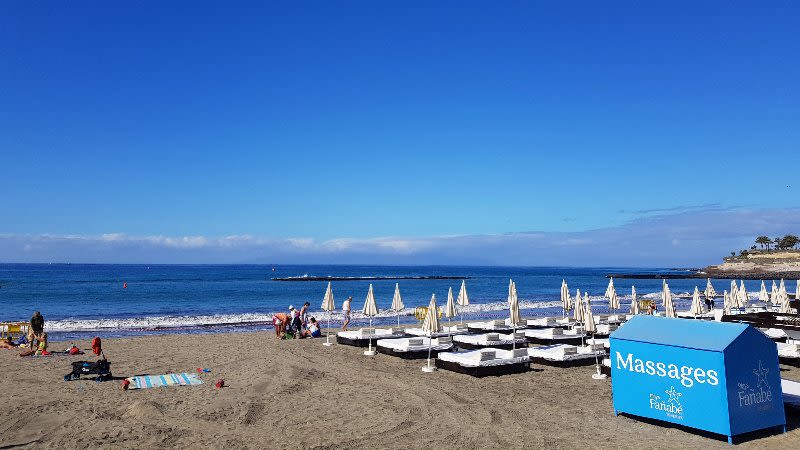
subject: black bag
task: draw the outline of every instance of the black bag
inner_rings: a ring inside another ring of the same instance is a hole
[[[100,359],[95,362],[85,361],[78,361],[72,362],[72,371],[68,374],[64,376],[64,380],[67,381],[78,379],[83,375],[88,375],[93,374],[98,376],[94,379],[97,381],[103,381],[111,378],[112,374],[111,375],[110,363],[105,359]]]

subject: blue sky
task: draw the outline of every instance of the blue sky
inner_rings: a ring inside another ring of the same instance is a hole
[[[673,2],[656,8],[636,2],[571,2],[568,7],[521,2],[313,2],[139,3],[124,7],[97,2],[45,4],[15,1],[0,4],[0,194],[0,261],[90,260],[100,262],[236,262],[240,261],[449,263],[506,261],[510,264],[693,264],[717,262],[723,248],[744,246],[761,227],[778,233],[797,232],[797,174],[800,113],[800,6],[790,3]],[[623,249],[612,258],[599,249],[620,244],[623,230],[655,228],[654,222],[679,224],[690,212],[696,240],[690,249],[675,248],[674,239],[632,243],[646,253]],[[569,251],[512,240],[508,248],[483,245],[523,233],[580,240],[585,246]],[[730,234],[723,239],[706,224],[712,219],[728,221]],[[419,244],[433,241],[454,247],[451,258]],[[412,250],[374,246],[374,242],[415,242]],[[353,253],[331,243],[368,243]],[[215,246],[232,236],[238,245]]]

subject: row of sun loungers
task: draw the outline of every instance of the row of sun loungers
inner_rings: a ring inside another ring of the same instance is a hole
[[[462,329],[457,333],[436,333],[433,338],[450,337],[454,345],[463,349],[477,349],[487,347],[506,349],[523,346],[527,344],[550,345],[558,344],[583,345],[591,339],[580,326],[573,329],[566,330],[558,328],[517,330],[505,333],[497,332],[474,334],[466,334]],[[370,342],[379,343],[383,340],[404,338],[408,336],[402,329],[362,329],[354,331],[337,332],[337,343],[362,347],[367,347]],[[605,330],[605,333],[595,333],[594,339],[608,336],[611,330]],[[409,336],[427,338],[427,336],[419,336],[413,328]]]

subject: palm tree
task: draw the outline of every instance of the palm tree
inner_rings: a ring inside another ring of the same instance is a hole
[[[769,237],[765,236],[761,235],[763,236],[758,236],[755,241],[755,243],[761,245],[762,249],[766,247],[768,251],[770,246],[772,242],[772,241]]]

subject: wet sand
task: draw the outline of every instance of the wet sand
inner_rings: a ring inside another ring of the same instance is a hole
[[[201,386],[158,388],[123,392],[119,380],[100,383],[84,380],[64,382],[61,377],[69,371],[70,362],[92,356],[36,358],[19,358],[15,350],[0,350],[0,391],[4,402],[0,412],[0,448],[274,448],[278,449],[413,448],[730,448],[727,443],[675,428],[650,424],[612,414],[610,380],[592,380],[593,367],[565,369],[537,366],[529,373],[479,379],[444,371],[426,375],[419,370],[425,361],[405,360],[381,354],[371,358],[363,356],[359,348],[340,345],[324,347],[321,339],[281,341],[267,332],[204,335],[154,336],[104,340],[104,347],[116,377],[211,369]],[[788,416],[790,432],[746,441],[740,448],[794,448],[800,446],[799,417]],[[800,381],[800,370],[783,366],[782,377]],[[224,378],[229,387],[217,390],[213,385],[217,378]],[[65,349],[67,343],[53,343],[53,350]]]

